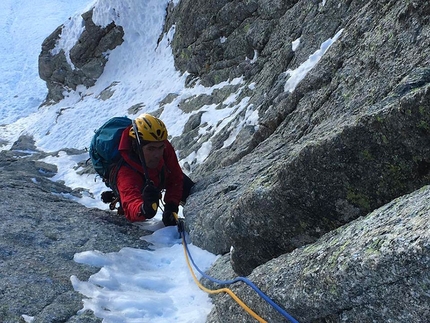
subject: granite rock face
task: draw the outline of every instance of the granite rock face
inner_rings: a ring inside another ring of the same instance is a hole
[[[428,315],[428,283],[429,251],[425,232],[428,225],[427,189],[419,190],[430,182],[429,31],[430,2],[361,1],[335,2],[284,1],[210,2],[196,6],[194,1],[182,1],[171,11],[169,23],[176,23],[174,50],[177,68],[191,72],[190,83],[193,76],[209,85],[240,76],[255,87],[240,94],[249,97],[249,104],[259,115],[259,127],[244,128],[235,142],[225,149],[222,144],[244,116],[240,116],[212,141],[213,152],[203,164],[192,169],[198,183],[185,209],[188,227],[193,243],[218,254],[224,254],[225,265],[214,265],[213,274],[232,279],[236,275],[247,275],[302,322],[320,322],[402,321],[406,319],[422,323]],[[227,296],[214,298],[216,307],[207,322],[254,322]],[[296,85],[289,79],[289,70],[294,71],[335,38],[336,39],[315,67]],[[253,308],[272,323],[284,321],[244,287],[236,289]],[[363,227],[369,230],[364,237],[348,230]],[[413,195],[394,203],[390,201],[409,193]],[[339,258],[339,253],[347,247],[349,253]],[[364,220],[370,212],[372,225]],[[293,50],[295,40],[300,40],[299,46]],[[228,10],[235,5],[239,7],[238,11]]]
[[[316,242],[274,259],[256,268],[248,278],[253,281],[276,303],[299,322],[426,322],[430,314],[428,305],[430,284],[430,245],[429,240],[430,224],[429,185],[421,189],[393,201],[367,215],[328,233]],[[218,294],[214,299],[215,307],[207,321],[212,323],[229,322],[255,322],[251,316],[244,317],[244,311],[227,294]],[[241,282],[231,286],[232,290],[247,304],[252,304],[252,309],[269,322],[289,322],[259,296],[247,285]],[[214,266],[210,274],[223,280],[234,276],[227,257],[222,257]],[[208,281],[203,281],[206,285],[211,286]]]
[[[87,87],[94,85],[99,76],[103,73],[104,67],[108,59],[106,52],[115,48],[123,42],[123,37],[124,33],[123,28],[112,23],[103,28],[96,26],[92,20],[92,9],[82,15],[84,29],[77,42],[67,54],[63,49],[55,50],[61,37],[64,26],[60,26],[42,43],[42,50],[39,56],[39,74],[42,80],[46,81],[48,89],[48,94],[44,104],[50,104],[58,102],[65,97],[63,93],[72,90],[76,90],[77,85],[83,85]]]
[[[258,61],[265,66],[250,76],[248,82],[257,84],[249,99],[259,112],[259,127],[236,140],[230,147],[217,149],[216,139],[212,143],[215,152],[193,172],[199,183],[186,211],[190,231],[193,242],[215,253],[227,253],[233,246],[232,259],[234,269],[241,274],[248,274],[257,266],[272,258],[314,241],[323,234],[370,212],[397,197],[415,190],[429,183],[430,151],[428,90],[430,81],[428,36],[429,32],[428,18],[420,13],[429,10],[428,2],[418,4],[387,1],[350,1],[341,5],[329,2],[322,6],[318,3],[299,1],[284,4],[281,11],[272,12],[270,35],[258,50]],[[215,13],[207,12],[208,21],[205,29],[192,35],[177,35],[176,52],[191,48],[206,54],[198,54],[210,61],[220,57],[212,46],[204,51],[198,44],[206,44],[209,31],[218,30],[217,17],[233,2],[227,2]],[[337,33],[338,37],[319,62],[293,90],[288,87],[288,70],[296,69],[327,40],[333,38]],[[248,17],[235,22],[250,31],[261,17],[258,13],[267,9],[261,2],[255,1],[249,3]],[[188,29],[198,22],[178,18],[177,31]],[[178,15],[194,10],[189,1],[179,4]],[[197,68],[196,75],[202,78],[208,77],[210,73]],[[301,42],[296,50],[292,52],[291,43],[299,37]],[[189,68],[185,63],[178,59],[179,68]],[[230,25],[234,25],[235,15],[230,15]],[[277,61],[285,62],[283,66],[273,65]],[[221,133],[220,140],[224,141],[227,134]],[[205,18],[191,14],[198,21]],[[256,4],[258,9],[252,11],[250,7]],[[265,34],[263,28],[257,35]],[[259,68],[250,63],[253,70]],[[218,37],[227,31],[221,30]]]

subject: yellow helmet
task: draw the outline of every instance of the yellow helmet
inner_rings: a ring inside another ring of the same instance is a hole
[[[166,140],[168,135],[167,130],[164,123],[159,119],[151,115],[147,114],[143,114],[139,116],[134,120],[136,125],[139,136],[143,141],[162,141]],[[129,132],[129,136],[136,138],[135,132],[132,126]]]

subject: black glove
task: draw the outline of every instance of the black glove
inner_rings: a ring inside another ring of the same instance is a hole
[[[114,192],[112,191],[105,191],[101,193],[101,198],[104,204],[105,203],[112,203],[115,199],[116,198]]]
[[[146,185],[142,193],[143,203],[141,207],[142,208],[142,212],[146,219],[149,219],[155,216],[158,207],[160,194],[159,190],[153,185],[151,184],[147,184],[149,185]]]
[[[177,222],[173,214],[174,213],[178,214],[178,206],[174,204],[171,203],[167,203],[165,206],[162,218],[162,220],[165,226],[172,226],[177,225]]]

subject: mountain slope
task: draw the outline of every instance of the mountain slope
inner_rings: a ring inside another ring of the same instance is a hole
[[[140,2],[130,0],[124,4],[100,1],[91,15],[93,22],[104,28],[112,23],[124,29],[124,42],[120,44],[117,38],[110,39],[117,45],[110,51],[100,76],[93,85],[58,83],[58,79],[47,78],[66,92],[62,104],[71,104],[53,112],[47,104],[42,109],[76,121],[77,109],[98,100],[104,100],[106,116],[122,111],[134,116],[142,111],[151,112],[165,120],[183,166],[198,183],[184,210],[188,228],[193,243],[214,253],[227,255],[221,273],[230,265],[238,275],[249,275],[301,322],[361,321],[370,318],[387,321],[408,318],[419,321],[426,316],[427,287],[429,262],[427,205],[430,163],[429,50],[429,3],[382,1],[315,2],[303,1],[181,1],[154,5],[159,13],[167,5],[165,23],[158,21],[159,29],[151,29],[150,37],[158,41],[156,48],[146,47],[139,35],[146,30],[128,19],[126,15],[134,10],[142,13],[142,22],[149,18]],[[209,319],[213,322],[233,322],[243,319],[243,312],[239,312],[225,296],[214,298],[216,308]],[[87,40],[89,46],[95,39],[79,35],[57,52],[45,51],[67,66],[75,60],[76,46]],[[144,54],[155,51],[159,58],[172,50],[172,66],[157,69],[157,63],[144,64]],[[256,297],[237,288],[251,304],[255,304],[262,316],[279,321],[277,314]],[[118,81],[115,77],[118,65],[139,75],[151,72],[150,76]],[[125,64],[120,58],[133,46],[143,46],[144,51]],[[159,89],[156,96],[144,97],[151,85]],[[172,79],[165,84],[148,67]],[[54,45],[61,35],[57,31],[47,41]],[[112,4],[115,10],[101,11],[102,3]],[[116,104],[124,95],[128,98],[120,110]],[[63,144],[75,146],[72,133]],[[394,292],[409,295],[404,298],[390,296]],[[61,132],[55,125],[49,137]],[[357,252],[350,243],[361,247]],[[61,31],[75,30],[70,26]]]

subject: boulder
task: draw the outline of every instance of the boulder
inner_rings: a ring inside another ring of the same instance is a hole
[[[406,196],[400,197],[367,215],[326,234],[313,244],[296,249],[291,253],[282,255],[256,268],[247,278],[252,282],[290,316],[300,322],[423,322],[427,322],[430,312],[428,305],[430,285],[430,242],[430,206],[428,202],[430,195],[430,187],[426,186]],[[262,318],[269,322],[290,322],[261,297],[247,284],[240,282],[229,286],[234,293]],[[256,321],[225,293],[214,296],[215,306],[208,318],[207,323],[244,322]],[[223,280],[234,277],[227,258],[220,258],[208,274]],[[206,280],[202,280],[205,285],[216,288]]]

